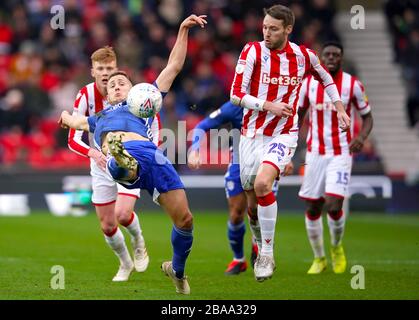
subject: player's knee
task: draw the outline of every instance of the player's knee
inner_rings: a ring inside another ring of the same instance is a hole
[[[272,191],[272,182],[270,178],[265,176],[260,176],[262,177],[257,177],[255,181],[255,187],[254,185],[255,191],[257,196],[264,196]]]
[[[235,224],[242,222],[244,220],[244,216],[246,209],[246,207],[244,207],[239,204],[230,204],[229,207],[230,221]]]
[[[328,215],[334,220],[338,220],[342,215],[342,210],[340,209],[336,209],[332,210],[328,210]]]
[[[180,228],[181,229],[191,229],[193,226],[193,218],[192,214],[188,209],[176,222],[176,227]]]
[[[123,225],[127,225],[130,222],[132,214],[132,210],[131,209],[129,210],[122,208],[120,208],[115,210],[115,215],[117,220],[119,224]]]
[[[317,217],[321,215],[323,205],[323,201],[307,201],[307,211],[306,209],[307,214],[311,217]]]
[[[103,221],[101,223],[101,228],[103,233],[107,235],[114,233],[115,229],[118,226],[115,223]]]
[[[244,219],[244,212],[242,209],[242,208],[237,207],[235,208],[230,208],[230,220],[233,224],[237,224],[241,223]]]
[[[343,199],[335,198],[336,197],[331,197],[327,199],[326,200],[325,207],[326,207],[328,212],[330,213],[331,212],[338,214],[342,208],[343,203]]]
[[[309,218],[316,219],[321,216],[321,210],[317,207],[308,207],[306,213],[307,214]]]

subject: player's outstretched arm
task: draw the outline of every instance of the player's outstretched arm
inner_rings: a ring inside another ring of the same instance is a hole
[[[197,25],[201,26],[202,29],[207,23],[205,19],[206,15],[197,16],[193,14],[184,20],[180,26],[177,38],[174,46],[170,54],[167,65],[162,71],[158,77],[156,83],[158,87],[161,92],[168,92],[173,82],[176,77],[181,71],[184,64],[186,58],[188,38],[188,33],[190,28]]]
[[[59,120],[58,121],[62,128],[66,128],[64,129],[70,128],[78,130],[89,131],[89,125],[87,119],[87,117],[76,115],[70,115],[68,111],[64,110],[66,111],[63,111]]]

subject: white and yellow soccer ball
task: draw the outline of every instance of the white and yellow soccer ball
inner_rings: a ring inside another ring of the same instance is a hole
[[[130,90],[128,94],[127,101],[128,107],[131,113],[138,117],[143,118],[147,118],[155,116],[160,110],[162,106],[162,101],[163,99],[161,93],[154,85],[147,83],[140,83],[133,86]]]

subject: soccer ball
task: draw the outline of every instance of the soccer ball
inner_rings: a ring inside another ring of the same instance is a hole
[[[160,110],[162,106],[162,96],[160,92],[154,85],[147,83],[140,83],[133,86],[128,93],[127,102],[130,112],[136,116],[142,118],[147,118],[155,116]]]

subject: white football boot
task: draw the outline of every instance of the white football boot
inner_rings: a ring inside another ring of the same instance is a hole
[[[127,266],[121,264],[117,273],[112,280],[114,282],[121,282],[128,281],[130,275],[134,269],[134,264]]]
[[[149,258],[145,244],[144,240],[140,241],[138,241],[133,243],[134,253],[134,262],[135,270],[138,272],[143,272],[147,269],[149,262]]]
[[[109,146],[109,150],[111,154],[115,159],[118,165],[123,168],[136,171],[138,166],[137,160],[126,151],[122,143],[122,138],[123,134],[117,134],[109,133],[107,141]]]
[[[265,255],[259,255],[257,259],[256,260],[254,267],[254,272],[256,280],[260,282],[271,278],[275,269],[276,269],[275,262],[273,258],[273,257]]]
[[[186,276],[185,276],[181,279],[177,278],[174,271],[172,267],[172,261],[165,261],[161,266],[162,271],[170,278],[171,278],[176,287],[176,292],[182,294],[189,295],[190,293],[190,287]]]

